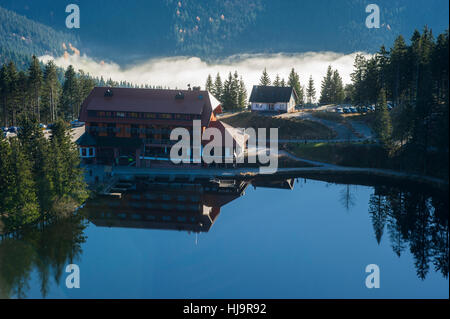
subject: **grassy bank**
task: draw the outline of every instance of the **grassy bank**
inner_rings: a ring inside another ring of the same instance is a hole
[[[240,128],[278,128],[279,139],[330,139],[335,137],[336,133],[324,125],[311,121],[294,118],[287,119],[285,118],[276,118],[269,116],[264,116],[249,112],[242,112],[221,118],[220,120],[232,126]]]
[[[311,112],[311,115],[316,118],[334,122],[343,124],[347,123],[348,120],[343,116],[337,113],[330,112],[326,112],[314,111],[316,112]]]
[[[381,168],[380,163],[389,164],[389,160],[388,155],[380,145],[375,144],[353,143],[310,143],[306,144],[296,143],[289,143],[284,145],[284,148],[289,152],[300,158],[344,166],[358,167]],[[383,165],[383,168],[394,168],[389,165]]]
[[[448,181],[448,166],[442,163],[448,163],[448,158],[443,158],[438,154],[428,153],[428,164],[426,169],[418,169],[416,163],[410,160],[418,157],[419,155],[407,150],[400,155],[394,154],[389,155],[387,151],[379,144],[367,143],[361,143],[310,143],[306,144],[298,143],[286,143],[282,145],[285,150],[300,158],[343,166],[352,167],[377,168],[389,169],[408,172],[422,175],[426,175],[443,179]]]

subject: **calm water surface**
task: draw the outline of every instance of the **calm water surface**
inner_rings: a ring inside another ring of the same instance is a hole
[[[249,185],[241,195],[242,185],[234,187],[234,192],[211,190],[204,186],[188,190],[185,186],[169,187],[157,186],[129,192],[124,200],[97,200],[88,204],[83,212],[88,218],[76,218],[25,233],[20,239],[4,239],[0,244],[0,296],[4,298],[215,298],[449,298],[448,265],[448,197],[430,196],[421,192],[382,186],[375,187],[331,184],[319,181],[298,179],[291,186],[287,183]],[[81,288],[66,289],[66,264],[79,264]],[[380,289],[368,289],[365,285],[367,264],[377,264],[380,269]],[[199,200],[202,205],[200,217],[194,212]]]

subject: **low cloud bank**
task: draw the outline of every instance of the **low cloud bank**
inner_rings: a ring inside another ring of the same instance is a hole
[[[248,94],[250,94],[252,86],[258,84],[263,70],[266,66],[272,82],[278,74],[287,81],[290,70],[294,68],[300,76],[301,85],[306,86],[310,75],[314,78],[316,89],[316,100],[320,94],[320,85],[329,65],[338,70],[345,84],[351,82],[350,75],[353,70],[353,63],[357,52],[350,54],[343,54],[331,52],[309,52],[295,54],[247,54],[237,55],[212,63],[208,63],[197,57],[173,57],[153,58],[141,63],[125,67],[112,63],[99,62],[85,55],[67,55],[59,57],[43,56],[39,58],[45,62],[52,60],[59,66],[65,68],[72,64],[76,70],[80,69],[93,76],[99,77],[103,76],[105,80],[111,78],[116,81],[127,81],[137,84],[147,84],[153,86],[158,86],[183,89],[187,88],[187,84],[204,87],[207,76],[211,74],[214,80],[217,73],[220,73],[224,82],[229,72],[237,71],[243,78],[247,86]]]

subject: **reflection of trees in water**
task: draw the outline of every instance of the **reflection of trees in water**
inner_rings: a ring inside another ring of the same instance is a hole
[[[73,216],[69,218],[62,219],[54,223],[37,228],[35,227],[23,232],[18,236],[14,238],[6,238],[0,242],[0,298],[8,298],[12,297],[25,298],[29,287],[30,273],[35,270],[38,274],[41,285],[40,290],[43,298],[47,296],[50,280],[52,276],[58,285],[66,265],[74,262],[82,255],[81,244],[85,242],[86,238],[83,232],[86,226],[86,222],[80,216]]]
[[[340,192],[340,201],[341,203],[348,212],[355,204],[355,201],[354,196],[351,192],[351,187],[354,185],[347,184],[345,188]]]
[[[392,248],[399,257],[408,245],[413,256],[418,278],[424,279],[429,271],[431,262],[436,271],[440,271],[447,279],[449,272],[449,239],[448,216],[448,200],[444,197],[430,196],[418,192],[402,191],[392,188],[376,188],[374,194],[370,196],[369,207],[369,214],[372,220],[376,240],[379,244],[386,227]]]

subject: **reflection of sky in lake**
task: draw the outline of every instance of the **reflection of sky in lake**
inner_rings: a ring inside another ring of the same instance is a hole
[[[87,238],[79,264],[81,272],[81,289],[65,289],[65,272],[58,286],[52,283],[47,297],[99,298],[449,298],[448,281],[440,272],[436,272],[432,263],[424,281],[418,278],[408,243],[399,258],[394,252],[386,228],[379,245],[376,239],[372,222],[368,212],[370,196],[374,191],[373,187],[336,185],[309,180],[304,185],[301,179],[292,190],[267,189],[248,187],[245,195],[222,207],[220,215],[208,233],[190,234],[186,232],[98,227],[91,224],[85,231]],[[380,266],[381,288],[368,290],[365,285],[365,266],[373,263]],[[39,279],[33,271],[27,297],[41,297]],[[352,199],[346,203],[347,189]]]

